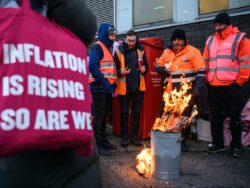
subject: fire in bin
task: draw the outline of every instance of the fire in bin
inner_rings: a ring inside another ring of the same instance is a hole
[[[196,106],[194,109],[192,113],[191,117],[185,117],[181,115],[187,106],[191,98],[191,94],[187,94],[188,90],[191,89],[191,82],[183,82],[182,81],[180,90],[178,91],[175,89],[169,93],[165,91],[163,95],[164,105],[164,112],[161,118],[156,118],[156,119],[152,129],[154,130],[158,130],[164,132],[179,132],[187,126],[190,122],[193,116],[197,114]]]
[[[164,105],[164,112],[161,118],[156,118],[156,119],[154,124],[152,130],[156,131],[165,132],[179,132],[190,124],[192,117],[196,115],[197,113],[196,107],[193,109],[191,117],[185,117],[181,115],[187,106],[191,98],[191,94],[188,94],[188,90],[191,89],[191,82],[182,82],[181,85],[179,92],[175,89],[169,93],[165,91],[163,95]],[[151,172],[152,159],[152,155],[154,155],[151,150],[152,149],[146,148],[142,150],[142,152],[138,155],[137,156],[137,164],[136,168],[138,173],[143,175],[143,174]]]

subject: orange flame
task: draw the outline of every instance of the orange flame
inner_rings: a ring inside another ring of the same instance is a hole
[[[164,92],[163,97],[165,105],[164,106],[164,113],[161,118],[156,118],[155,122],[152,129],[154,130],[158,130],[164,132],[177,132],[189,125],[193,116],[197,114],[196,106],[195,106],[193,111],[191,117],[185,117],[181,115],[186,107],[187,107],[189,102],[191,98],[191,94],[187,94],[187,90],[191,89],[191,82],[182,82],[181,85],[180,91],[174,90],[169,93],[168,92]],[[144,175],[142,174],[149,173],[151,170],[151,149],[147,148],[146,148],[141,151],[141,153],[137,155],[136,160],[137,160],[137,164],[136,168],[138,173]]]
[[[187,106],[191,98],[191,94],[188,95],[187,92],[190,88],[191,90],[191,83],[189,82],[182,82],[181,85],[180,91],[178,91],[175,89],[169,93],[165,91],[163,95],[163,99],[165,104],[164,107],[164,111],[165,115],[167,113],[179,115],[182,113]]]
[[[138,173],[144,175],[142,174],[149,173],[151,169],[151,149],[147,148],[146,148],[142,150],[140,154],[138,154],[136,158],[137,162],[137,164],[136,168]]]
[[[187,106],[191,98],[191,94],[187,94],[187,92],[192,86],[191,82],[184,81],[181,83],[181,87],[179,91],[175,89],[169,93],[165,91],[163,95],[164,105],[164,112],[162,117],[156,119],[152,129],[154,130],[158,130],[164,132],[175,132],[179,131],[183,128],[189,124],[193,116],[197,114],[197,109],[193,110],[191,117],[185,117],[181,115]]]

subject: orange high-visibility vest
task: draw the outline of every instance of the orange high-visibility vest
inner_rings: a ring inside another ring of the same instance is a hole
[[[121,76],[123,77],[118,78],[117,90],[119,95],[126,95],[126,76]],[[123,53],[121,53],[117,48],[116,52],[118,56],[120,63],[120,68],[125,68],[125,57]],[[145,83],[145,79],[143,74],[140,74],[140,84],[139,89],[140,91],[144,91],[146,90]],[[141,68],[143,59],[143,54],[144,52],[138,49],[137,48],[138,60],[139,69]]]
[[[204,61],[208,62],[207,67],[207,73],[206,77],[208,82],[212,85],[221,85],[221,84],[225,85],[225,81],[227,81],[229,85],[235,82],[235,81],[240,70],[240,65],[237,57],[239,44],[245,35],[245,33],[237,32],[239,33],[232,34],[227,37],[223,41],[219,46],[218,40],[214,36],[210,36],[207,41],[207,45],[209,50],[209,57]]]
[[[205,63],[201,54],[199,50],[191,45],[186,45],[179,53],[175,53],[173,50],[169,49],[165,49],[163,53],[159,59],[156,65],[156,69],[158,67],[164,67],[165,65],[169,65],[171,62],[170,71],[170,76],[166,78],[167,83],[167,87],[165,88],[167,92],[171,92],[173,88],[172,84],[179,84],[184,81],[188,81],[191,82],[195,81],[197,76],[200,76],[205,77]]]
[[[103,57],[100,61],[100,67],[99,69],[100,71],[109,82],[111,84],[112,84],[117,80],[117,76],[115,64],[113,58],[111,54],[107,48],[102,42],[98,41],[97,40],[96,44],[99,44],[101,47],[103,51]],[[89,79],[89,83],[96,81],[90,72]]]

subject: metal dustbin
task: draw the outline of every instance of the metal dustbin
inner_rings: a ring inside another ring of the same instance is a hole
[[[174,133],[176,132],[167,132],[153,131],[152,129],[151,134],[151,155],[152,160],[151,167],[151,172],[154,177],[159,179],[170,180],[179,178],[180,170],[180,164],[181,142],[181,134],[180,132]]]

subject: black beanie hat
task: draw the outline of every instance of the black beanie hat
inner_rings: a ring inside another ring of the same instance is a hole
[[[177,38],[183,39],[186,43],[186,34],[184,30],[180,29],[176,29],[172,32],[171,41],[172,41]]]
[[[231,22],[230,19],[229,15],[225,12],[220,12],[222,13],[217,14],[216,18],[215,16],[214,25],[216,23],[220,23],[228,25],[230,25]]]

